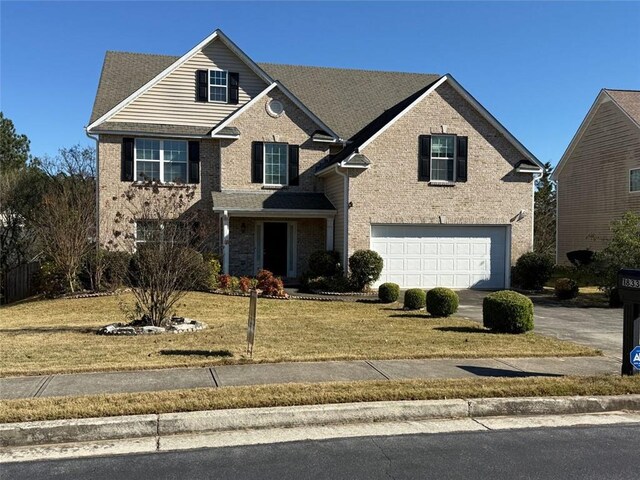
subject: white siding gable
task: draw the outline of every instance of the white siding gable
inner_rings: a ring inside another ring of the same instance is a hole
[[[147,123],[204,126],[215,126],[222,120],[249,101],[267,87],[266,83],[260,78],[228,48],[219,39],[215,39],[191,58],[108,120],[115,122]],[[236,105],[228,104],[196,102],[196,71],[201,69],[220,69],[239,73],[239,103]]]

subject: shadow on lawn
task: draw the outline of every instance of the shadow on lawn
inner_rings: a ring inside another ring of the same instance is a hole
[[[97,329],[95,328],[83,326],[56,326],[52,327],[32,327],[10,328],[6,328],[0,329],[0,334],[22,334],[45,333],[95,333]]]
[[[199,350],[177,349],[166,349],[164,350],[160,350],[160,355],[170,355],[193,356],[216,357],[233,357],[233,353],[228,350]]]
[[[435,327],[434,330],[442,331],[446,332],[467,333],[493,334],[492,330],[485,329],[481,327],[457,326],[445,326],[443,327]]]

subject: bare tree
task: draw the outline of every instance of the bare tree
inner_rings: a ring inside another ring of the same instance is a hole
[[[42,160],[42,169],[48,175],[45,191],[33,221],[42,251],[45,255],[65,277],[68,291],[75,292],[78,287],[78,275],[85,259],[94,249],[96,208],[95,195],[95,150],[90,147],[82,147],[78,146],[60,149],[58,156],[53,159],[46,157]]]
[[[160,187],[151,181],[138,185],[132,185],[123,193],[127,212],[116,212],[114,236],[117,242],[133,254],[132,266],[128,281],[136,301],[135,312],[153,325],[160,326],[169,322],[176,303],[190,290],[195,289],[203,280],[203,257],[198,251],[206,241],[206,228],[197,209],[191,206],[196,194],[194,186],[180,185]]]

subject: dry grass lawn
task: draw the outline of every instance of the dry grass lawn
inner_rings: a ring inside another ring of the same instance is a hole
[[[640,393],[640,376],[622,378],[618,376],[602,376],[598,377],[524,378],[475,378],[457,379],[344,382],[317,384],[295,384],[246,387],[227,387],[215,389],[199,389],[143,393],[71,397],[44,398],[0,401],[0,423],[141,414],[148,414],[219,409],[338,403],[370,401],[423,400],[453,398],[583,395],[616,395]]]
[[[177,309],[179,314],[203,321],[210,327],[203,332],[132,337],[95,336],[96,329],[108,323],[126,321],[118,303],[133,303],[131,295],[91,298],[32,301],[0,308],[0,376],[45,374],[69,372],[119,370],[209,365],[225,363],[298,361],[352,359],[432,358],[437,357],[564,356],[593,355],[600,353],[585,347],[534,334],[510,335],[489,333],[476,323],[458,318],[436,319],[419,312],[404,312],[400,306],[347,302],[288,301],[259,299],[255,347],[253,361],[245,356],[248,298],[190,292]]]

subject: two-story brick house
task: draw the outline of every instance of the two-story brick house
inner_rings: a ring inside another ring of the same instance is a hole
[[[256,64],[218,30],[181,57],[107,52],[88,131],[97,141],[99,165],[98,192],[100,242],[110,239],[112,215],[123,207],[121,193],[143,177],[170,184],[184,182],[196,185],[195,205],[217,228],[210,248],[222,255],[224,271],[236,275],[250,275],[264,267],[291,279],[305,272],[310,253],[323,249],[340,251],[346,269],[348,256],[358,249],[372,248],[380,253],[385,263],[381,281],[395,281],[402,286],[502,288],[509,285],[510,263],[532,247],[533,203],[533,176],[540,171],[540,163],[450,75],[417,74],[268,64]],[[140,236],[141,223],[131,225],[132,233]]]

